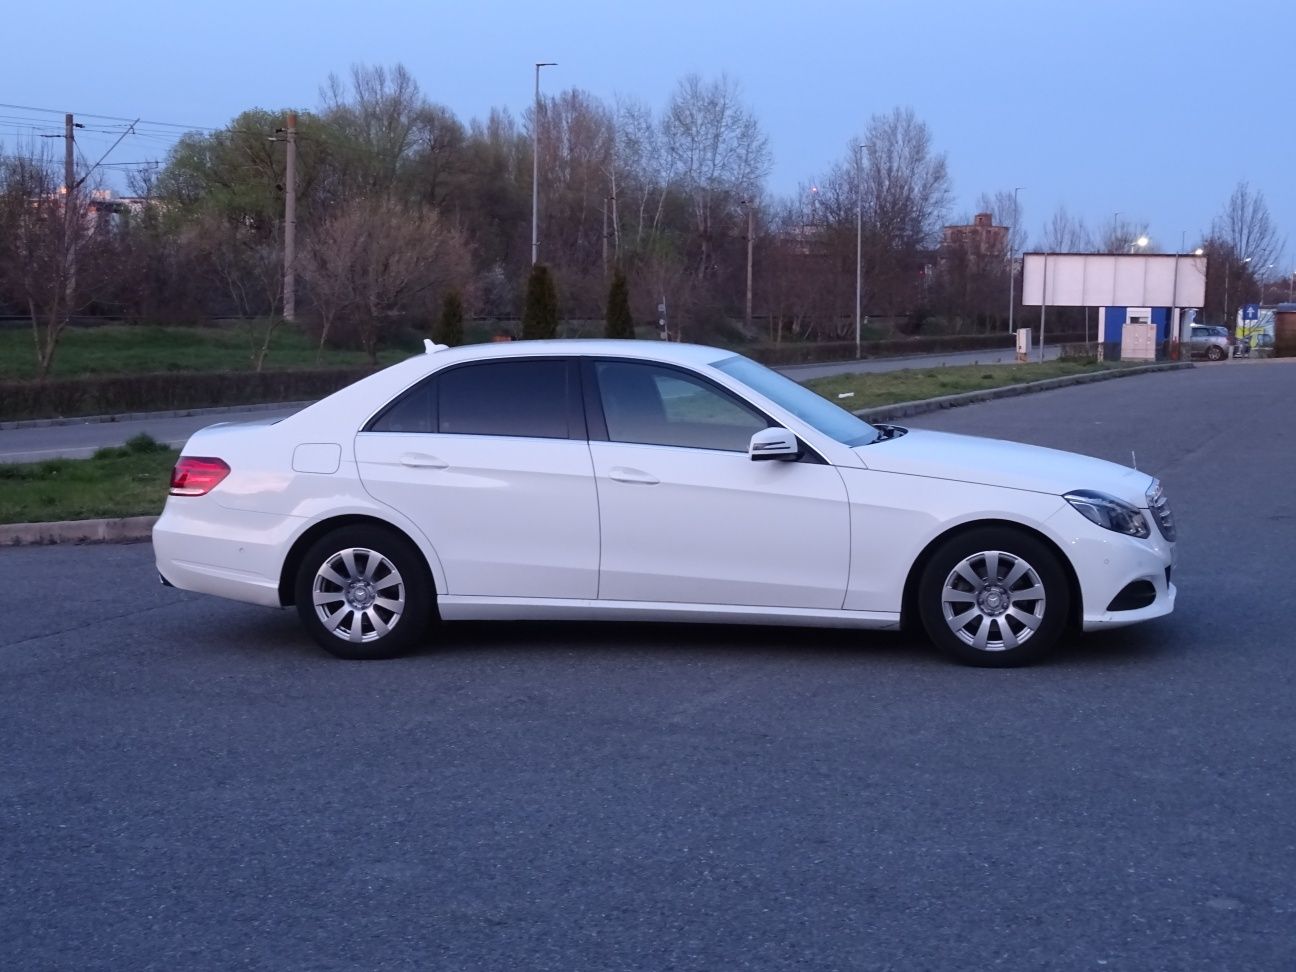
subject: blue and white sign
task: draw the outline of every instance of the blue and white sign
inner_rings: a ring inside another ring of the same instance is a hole
[[[1259,320],[1259,305],[1254,303],[1243,304],[1242,313],[1242,318],[1244,322],[1254,322]]]

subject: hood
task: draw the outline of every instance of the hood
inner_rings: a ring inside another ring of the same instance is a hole
[[[892,473],[928,477],[1060,495],[1075,489],[1099,490],[1142,508],[1147,506],[1146,491],[1154,478],[1131,468],[1074,453],[995,439],[911,429],[907,434],[855,449],[868,468]]]

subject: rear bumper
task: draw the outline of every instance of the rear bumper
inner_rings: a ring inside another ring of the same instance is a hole
[[[211,503],[208,497],[170,499],[152,532],[157,570],[163,585],[265,606],[280,607],[279,582],[284,556],[302,522],[298,517],[230,510]]]

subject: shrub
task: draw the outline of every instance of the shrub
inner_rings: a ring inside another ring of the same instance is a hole
[[[633,318],[629,304],[628,285],[624,274],[618,266],[614,273],[609,290],[606,317],[606,337],[618,339],[633,339],[635,335]]]
[[[522,339],[551,339],[556,337],[559,319],[557,297],[549,267],[543,264],[536,264],[532,269],[528,280],[522,322]]]
[[[447,292],[443,300],[441,312],[434,330],[434,342],[451,347],[456,347],[464,343],[464,313],[462,300],[458,291],[452,289]]]

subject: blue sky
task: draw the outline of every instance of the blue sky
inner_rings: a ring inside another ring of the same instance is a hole
[[[367,0],[363,3],[229,0],[219,4],[131,0],[119,5],[72,2],[49,8],[30,3],[5,17],[13,31],[0,67],[0,102],[215,126],[248,107],[314,107],[322,80],[356,62],[407,65],[430,97],[467,119],[499,104],[520,112],[530,99],[533,61],[559,61],[544,77],[546,91],[574,85],[605,97],[624,92],[660,106],[681,74],[728,74],[737,80],[770,137],[776,162],[768,188],[786,194],[828,167],[873,113],[908,104],[930,125],[938,147],[948,154],[956,196],[955,215],[970,211],[980,191],[1019,186],[1031,238],[1060,203],[1096,226],[1119,210],[1126,219],[1147,221],[1155,239],[1173,249],[1186,229],[1190,247],[1241,178],[1263,191],[1296,262],[1296,73],[1296,2],[1280,0],[1222,3],[1205,0],[1002,0],[906,2],[732,3],[676,0],[530,3]],[[123,145],[111,158],[122,162],[158,156],[166,141],[154,138]],[[24,117],[56,119],[0,108],[0,136],[11,144]],[[94,159],[112,138],[86,132],[82,149]]]

